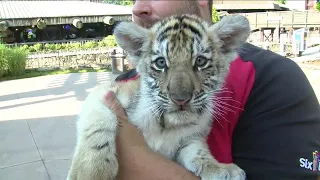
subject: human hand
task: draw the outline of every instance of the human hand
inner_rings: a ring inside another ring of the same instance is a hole
[[[111,91],[107,92],[104,98],[105,104],[115,113],[118,118],[119,124],[118,132],[116,140],[118,151],[118,153],[122,154],[125,158],[127,154],[129,155],[133,153],[134,151],[138,150],[138,151],[142,150],[147,149],[147,146],[143,136],[133,124],[128,121],[128,117],[126,114],[124,109],[118,100],[114,92]]]

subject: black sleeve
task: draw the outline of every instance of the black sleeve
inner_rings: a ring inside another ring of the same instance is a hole
[[[253,61],[256,71],[255,82],[247,101],[245,109],[240,118],[233,135],[233,145],[232,150],[234,162],[244,169],[247,174],[248,180],[280,180],[303,179],[303,180],[320,178],[320,170],[319,166],[320,160],[319,156],[314,158],[315,151],[320,152],[320,112],[319,103],[311,86],[304,73],[296,63],[290,60],[269,51],[254,54],[246,53],[244,59],[257,59],[257,61]],[[318,169],[313,172],[313,168]]]

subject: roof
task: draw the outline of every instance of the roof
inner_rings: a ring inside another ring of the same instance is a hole
[[[100,3],[96,3],[87,1],[10,1],[0,0],[0,19],[16,19],[39,18],[70,17],[87,16],[99,16],[122,15],[132,15],[132,7]]]
[[[287,8],[275,3],[261,3],[261,1],[259,1],[260,3],[242,4],[233,3],[235,4],[214,4],[214,7],[218,10],[286,10]]]

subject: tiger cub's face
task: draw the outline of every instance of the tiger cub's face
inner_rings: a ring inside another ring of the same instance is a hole
[[[184,15],[182,16],[171,16],[157,23],[150,29],[143,28],[131,22],[121,22],[115,29],[114,33],[118,44],[130,55],[130,59],[136,66],[138,71],[142,76],[146,92],[142,92],[142,96],[148,96],[152,101],[150,105],[158,114],[167,113],[197,113],[199,116],[205,112],[211,111],[214,94],[220,90],[227,74],[230,62],[235,59],[237,55],[236,51],[247,39],[250,33],[249,21],[244,17],[237,15],[232,15],[225,17],[217,23],[211,26],[203,20],[193,15]]]

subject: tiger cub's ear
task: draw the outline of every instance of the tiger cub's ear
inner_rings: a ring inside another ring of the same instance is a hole
[[[221,47],[222,52],[228,53],[229,52],[234,51],[240,47],[241,45],[245,43],[250,35],[250,31],[251,31],[249,22],[247,18],[241,15],[229,15],[224,17],[219,21],[215,24],[210,27],[209,33],[214,36],[212,37],[215,41],[217,39],[221,44],[220,49]]]
[[[121,22],[115,27],[114,32],[115,38],[118,45],[125,51],[129,54],[130,58],[131,61],[136,65],[139,63],[140,57],[143,51],[147,50],[147,47],[146,47],[148,43],[151,38],[151,33],[149,30],[142,27],[138,25],[133,22]]]

